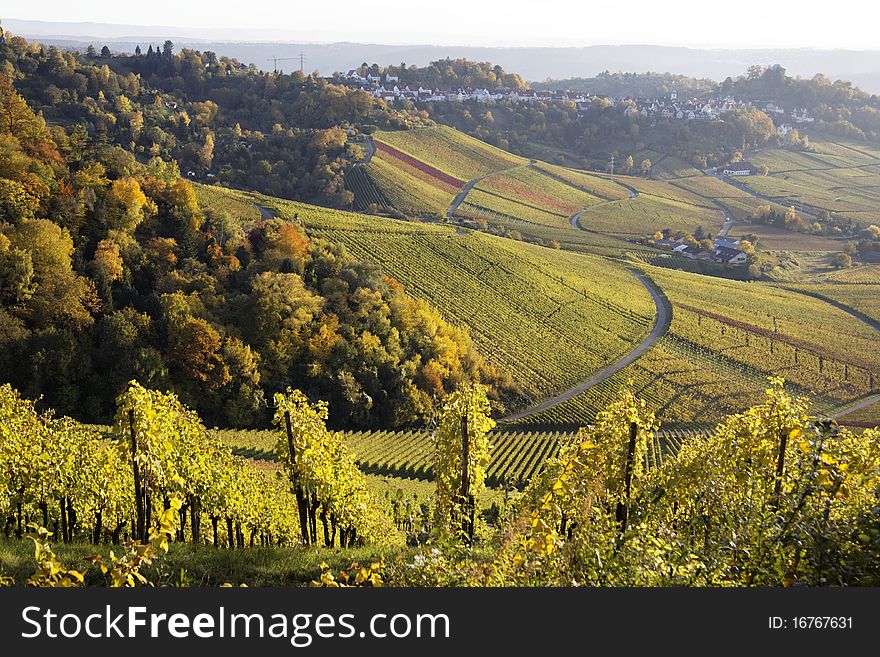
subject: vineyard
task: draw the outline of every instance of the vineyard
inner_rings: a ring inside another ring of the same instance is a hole
[[[673,320],[669,332],[655,347],[636,362],[590,390],[521,422],[522,426],[537,427],[587,424],[630,381],[634,392],[650,406],[665,425],[684,426],[715,421],[723,415],[751,405],[762,395],[768,375],[784,376],[792,392],[811,397],[819,411],[829,413],[861,397],[880,391],[880,369],[872,356],[880,343],[880,334],[872,326],[823,300],[760,284],[738,282],[663,269],[651,269],[651,275],[673,304]]]
[[[200,206],[205,210],[219,214],[225,214],[241,225],[248,225],[260,220],[262,214],[247,193],[220,187],[197,184],[193,187]]]
[[[463,182],[450,183],[450,178],[432,167],[410,164],[412,158],[400,159],[393,156],[394,151],[389,148],[381,150],[377,146],[377,152],[366,167],[358,167],[366,174],[370,181],[389,202],[400,211],[413,215],[425,215],[444,216]]]
[[[381,210],[386,210],[392,205],[380,188],[376,185],[371,177],[366,172],[362,166],[354,166],[346,175],[345,181],[347,189],[353,193],[355,198],[354,203],[354,209],[358,211],[364,211],[374,206]]]
[[[463,182],[527,163],[524,159],[492,146],[446,126],[437,126],[412,130],[375,133],[374,140],[378,148],[389,147],[411,162],[415,166],[426,167],[443,173],[452,181],[457,180]]]
[[[880,200],[880,156],[866,146],[815,140],[811,142],[815,152],[804,153],[775,149],[762,150],[751,159],[755,165],[767,165],[770,171],[770,176],[753,176],[743,181],[751,190],[773,198],[786,205],[803,206],[808,213],[824,210],[866,226],[876,221],[876,209]]]
[[[871,282],[872,274],[866,273],[861,276],[860,282],[838,282],[821,284],[788,286],[794,289],[801,290],[809,294],[813,294],[837,303],[861,313],[868,318],[880,324],[880,288],[875,287],[879,282]],[[853,279],[845,278],[835,278],[834,281],[848,281]]]
[[[823,276],[823,281],[835,283],[842,283],[861,284],[876,285],[880,284],[880,265],[872,264],[846,269],[844,269],[829,273]]]
[[[745,221],[751,218],[757,208],[769,203],[712,176],[701,175],[678,179],[669,183],[673,186],[682,189],[710,201],[714,200],[718,201],[728,208],[736,221]],[[777,204],[770,204],[777,213],[784,214],[785,208]]]
[[[231,546],[256,539],[281,544],[298,542],[299,537],[287,488],[272,476],[266,476],[233,454],[206,431],[194,416],[172,400],[135,388],[120,400],[119,419],[109,441],[93,429],[65,418],[55,419],[38,416],[31,402],[20,398],[8,385],[0,388],[2,448],[2,483],[9,494],[0,499],[7,537],[12,530],[20,537],[28,522],[39,522],[66,543],[78,537],[96,543],[143,538],[151,517],[158,517],[164,500],[175,493],[184,496],[187,505],[181,509],[182,528],[189,519],[188,537],[195,542],[208,533],[203,527],[212,526],[211,541]],[[142,466],[132,466],[136,455]],[[173,435],[174,444],[165,442]]]
[[[532,163],[532,168],[558,180],[576,189],[606,201],[619,200],[629,196],[628,189],[604,174],[589,173],[553,165],[539,161]]]
[[[489,211],[499,217],[505,216],[528,222],[564,228],[568,226],[570,216],[586,207],[602,203],[602,198],[557,177],[538,167],[522,167],[489,176],[480,181],[467,196],[462,212],[463,216],[472,216],[482,211]]]
[[[453,227],[422,224],[330,211],[300,204],[276,202],[283,217],[296,213],[309,230],[344,245],[360,259],[377,262],[412,294],[433,303],[447,318],[466,326],[478,350],[493,364],[510,373],[530,400],[537,400],[588,376],[592,372],[626,353],[647,334],[655,313],[651,297],[636,279],[618,263],[599,257],[553,250],[472,231],[458,231]]]
[[[242,548],[257,545],[291,545],[317,541],[316,516],[324,523],[324,544],[332,546],[338,530],[340,546],[362,543],[394,543],[396,536],[378,499],[372,498],[363,475],[334,436],[321,430],[322,411],[303,404],[296,396],[276,395],[279,428],[274,432],[277,457],[292,471],[290,478],[257,467],[238,456],[172,395],[148,390],[133,382],[119,398],[116,421],[106,434],[70,419],[37,415],[32,402],[22,398],[8,384],[0,387],[0,479],[4,494],[0,499],[0,511],[5,519],[4,534],[21,537],[30,522],[49,529],[64,542],[85,541],[95,543],[152,540],[149,533],[175,502],[175,540]],[[297,449],[295,460],[285,448]]]
[[[338,434],[364,473],[389,479],[392,487],[407,481],[434,481],[432,431],[425,429],[405,430],[345,431]],[[542,430],[496,430],[488,434],[492,454],[487,469],[487,485],[493,488],[515,487],[521,488],[542,471],[548,459],[558,455],[562,446],[575,439],[576,431]],[[218,435],[238,455],[250,458],[274,459],[273,447],[276,437],[275,432],[256,430],[221,430]],[[665,455],[674,454],[685,439],[706,435],[710,427],[661,430],[654,436],[646,458],[649,467],[659,467]]]
[[[848,426],[860,428],[875,428],[880,427],[880,401],[875,402],[855,411],[846,413],[837,419],[839,423]]]
[[[712,231],[719,229],[724,224],[724,216],[716,207],[704,199],[694,198],[684,191],[673,187],[670,183],[652,182],[647,187],[643,181],[634,185],[640,192],[638,197],[605,204],[589,209],[581,215],[580,225],[589,230],[627,238],[639,238],[666,229],[691,233],[699,226]],[[658,183],[664,186],[658,189]]]

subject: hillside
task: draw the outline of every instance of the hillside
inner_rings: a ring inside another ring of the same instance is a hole
[[[408,292],[435,305],[448,320],[466,326],[477,349],[493,364],[509,373],[534,401],[586,377],[592,371],[624,354],[648,332],[655,310],[649,294],[631,273],[615,262],[600,257],[555,250],[464,229],[325,210],[317,207],[265,198],[260,201],[286,217],[297,217],[310,233],[346,246],[357,258],[376,262]]]
[[[665,424],[712,424],[723,414],[747,407],[762,396],[769,376],[784,376],[793,391],[810,396],[822,412],[831,412],[880,390],[880,370],[871,354],[880,346],[880,334],[875,327],[830,303],[763,283],[744,283],[650,267],[650,274],[672,303],[673,318],[669,333],[644,357],[600,385],[560,405],[529,418],[526,423],[537,426],[559,424],[569,417],[585,422],[612,399],[617,388],[631,379],[635,393],[646,400]]]

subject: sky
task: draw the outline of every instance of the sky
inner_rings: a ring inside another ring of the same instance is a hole
[[[879,49],[880,43],[876,35],[880,6],[869,0],[835,0],[818,11],[810,0],[698,0],[579,0],[423,0],[336,0],[319,2],[299,0],[215,0],[195,2],[187,0],[148,0],[144,2],[108,2],[104,0],[4,0],[0,17],[59,22],[91,22],[143,26],[177,27],[180,35],[218,39],[326,42],[349,41],[364,43],[514,46],[574,46],[639,44],[731,48],[762,48]]]

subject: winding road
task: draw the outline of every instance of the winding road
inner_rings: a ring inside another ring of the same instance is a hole
[[[276,217],[277,213],[266,208],[258,204],[254,204],[259,211],[261,215],[261,219],[267,221],[272,219]]]
[[[584,227],[580,225],[580,217],[586,210],[617,202],[622,199],[615,199],[593,205],[589,208],[579,211],[570,217],[570,224],[575,228],[579,230],[588,231]],[[616,181],[612,181],[628,190],[627,191],[630,199],[638,198],[639,194],[638,190],[627,184]]]
[[[486,176],[468,181],[456,196],[446,214],[447,219],[452,219],[455,213],[473,187],[487,176]]]
[[[671,320],[671,311],[660,289],[646,276],[632,269],[628,269],[642,284],[652,296],[657,312],[651,332],[638,346],[616,362],[596,372],[592,377],[565,391],[532,407],[500,419],[499,422],[514,422],[525,418],[564,402],[598,384],[621,370],[632,363],[650,349],[657,340],[665,334],[669,327]]]
[[[376,154],[376,149],[374,141],[372,137],[368,135],[366,142],[366,154],[363,160],[356,163],[360,166],[365,166],[370,163],[371,159]]]
[[[847,415],[872,405],[880,401],[880,394],[876,394],[865,398],[858,402],[850,406],[844,408],[828,416],[829,419],[838,420]]]

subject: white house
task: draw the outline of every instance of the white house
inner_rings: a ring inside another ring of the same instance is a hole
[[[792,119],[797,123],[812,123],[815,118],[810,116],[805,108],[803,109],[796,109],[792,111]]]
[[[726,165],[722,168],[722,174],[729,176],[747,176],[755,174],[755,168],[748,162],[737,162]]]

